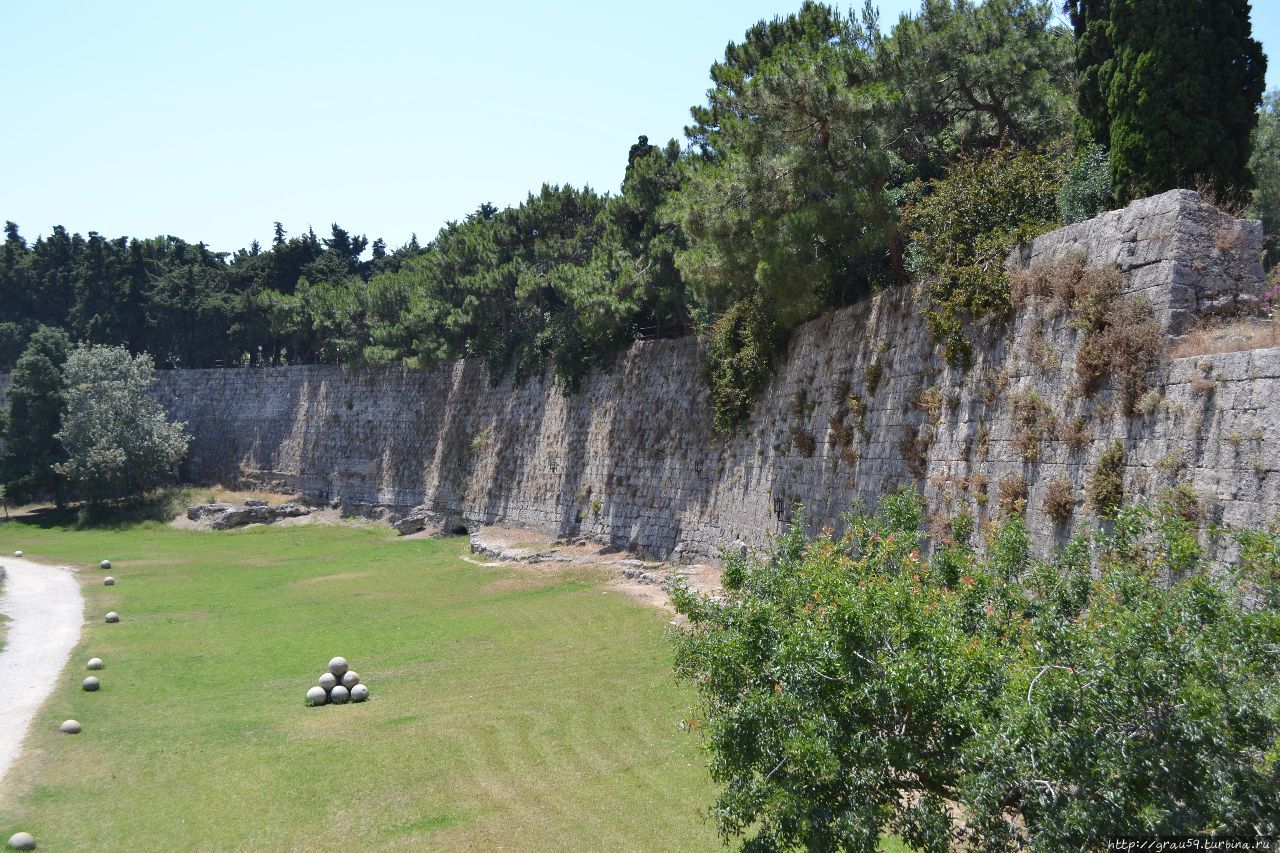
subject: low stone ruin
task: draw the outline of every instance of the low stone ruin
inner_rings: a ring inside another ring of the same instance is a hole
[[[271,523],[280,519],[306,516],[312,512],[309,508],[293,503],[271,505],[264,501],[251,499],[245,501],[243,505],[211,502],[188,507],[186,514],[189,520],[199,522],[207,522],[209,527],[216,530],[229,529],[257,523]]]
[[[327,704],[341,705],[349,702],[363,702],[369,697],[368,685],[363,684],[358,674],[350,669],[345,658],[335,657],[330,660],[326,671],[319,677],[317,685],[309,689],[306,695],[305,704],[311,708]]]
[[[461,516],[456,513],[442,513],[425,506],[418,506],[408,511],[404,516],[392,519],[390,524],[402,535],[410,535],[424,531],[429,531],[434,535],[466,535],[468,529]]]

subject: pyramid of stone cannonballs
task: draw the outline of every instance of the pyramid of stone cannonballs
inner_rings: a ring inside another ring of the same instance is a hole
[[[349,701],[354,702],[363,702],[369,697],[369,691],[356,672],[350,670],[346,659],[342,657],[335,657],[330,660],[327,669],[318,680],[318,685],[309,689],[306,695],[305,704],[313,707],[328,704],[345,704]]]

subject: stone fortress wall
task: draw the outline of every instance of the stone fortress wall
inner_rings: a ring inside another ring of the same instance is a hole
[[[1280,348],[1166,360],[1158,366],[1142,414],[1128,415],[1107,383],[1092,397],[1073,392],[1080,333],[1068,314],[1036,301],[978,332],[975,365],[965,373],[946,366],[934,353],[916,289],[899,288],[800,327],[748,423],[732,438],[713,433],[698,340],[638,342],[608,371],[591,374],[578,394],[565,396],[547,379],[490,386],[481,365],[465,361],[430,370],[321,366],[160,372],[156,396],[195,435],[184,474],[194,482],[247,482],[293,490],[358,511],[412,516],[441,529],[488,524],[525,527],[558,536],[581,536],[684,562],[716,558],[724,547],[761,546],[783,526],[793,504],[803,504],[810,525],[840,527],[842,512],[907,483],[921,488],[936,523],[951,514],[969,511],[979,522],[998,514],[1002,482],[1025,481],[1028,524],[1041,552],[1096,521],[1082,499],[1067,524],[1055,523],[1043,509],[1051,482],[1066,481],[1079,500],[1104,449],[1118,439],[1125,446],[1125,495],[1154,495],[1181,483],[1194,488],[1210,518],[1232,524],[1268,524],[1280,510]],[[1144,295],[1168,336],[1183,334],[1203,315],[1255,308],[1263,290],[1260,223],[1227,218],[1189,191],[1172,191],[1043,236],[1011,257],[1011,266],[1032,266],[1079,257],[1089,266],[1117,265],[1126,293]],[[1029,461],[1025,440],[1027,400],[1038,400],[1043,420],[1082,425],[1084,440],[1068,442],[1047,428]]]

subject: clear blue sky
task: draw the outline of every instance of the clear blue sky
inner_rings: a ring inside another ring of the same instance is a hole
[[[796,10],[800,0],[651,0],[645,3],[561,2],[242,2],[205,3],[79,0],[22,3],[9,0],[0,19],[0,78],[6,81],[8,107],[0,141],[0,219],[16,220],[29,240],[60,223],[75,231],[140,237],[168,233],[226,251],[270,238],[275,219],[293,234],[312,226],[325,233],[331,221],[399,246],[415,231],[425,243],[446,220],[461,217],[485,200],[505,207],[548,180],[617,191],[629,146],[642,133],[659,142],[681,134],[691,105],[704,101],[710,64],[756,20]],[[1254,33],[1274,57],[1268,87],[1280,87],[1280,1],[1253,0]],[[919,0],[883,0],[879,5],[886,26]]]

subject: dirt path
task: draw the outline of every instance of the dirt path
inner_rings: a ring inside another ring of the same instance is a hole
[[[0,783],[19,754],[22,742],[33,717],[52,690],[61,670],[79,639],[83,620],[84,602],[76,579],[68,568],[47,566],[12,557],[2,557],[0,563],[5,567],[6,577],[0,590],[0,612],[8,616],[6,644],[0,655],[0,681],[4,694],[0,707]]]
[[[641,560],[631,554],[582,539],[573,542],[553,541],[539,533],[519,529],[485,526],[471,533],[471,551],[478,557],[463,557],[467,561],[486,566],[517,565],[533,570],[568,565],[586,565],[599,567],[610,572],[609,587],[638,602],[675,613],[668,591],[673,583],[682,581],[695,591],[716,596],[721,592],[721,570],[707,564],[679,565],[663,561]],[[672,624],[685,624],[684,616],[677,616]]]

